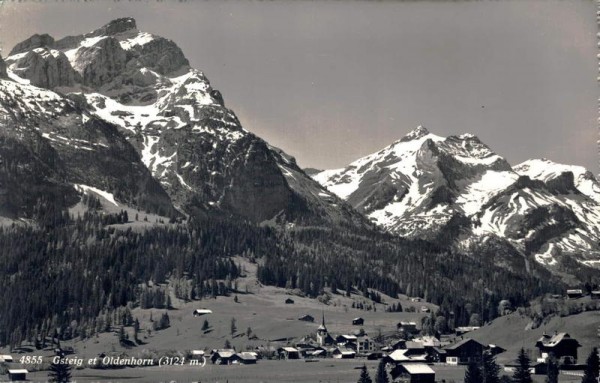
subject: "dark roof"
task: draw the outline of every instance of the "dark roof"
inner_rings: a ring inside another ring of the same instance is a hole
[[[464,339],[454,344],[445,347],[446,350],[455,350],[461,347],[470,342],[474,342],[482,346],[483,347],[484,345],[477,341],[473,339],[469,338],[465,339]]]
[[[550,347],[554,347],[560,344],[564,340],[571,340],[577,343],[578,347],[580,346],[578,342],[567,333],[556,333],[552,336],[544,334],[537,342],[535,346],[541,347],[539,346]]]

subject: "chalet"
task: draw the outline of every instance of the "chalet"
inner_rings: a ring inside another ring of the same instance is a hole
[[[352,319],[352,325],[364,325],[364,319],[360,317],[359,317]]]
[[[352,335],[340,335],[336,337],[336,343],[338,346],[342,346],[351,347],[351,348],[356,349],[357,337],[358,336]]]
[[[333,358],[340,359],[348,359],[355,358],[357,353],[353,350],[348,348],[342,347],[337,347],[333,352],[332,354]]]
[[[414,302],[421,302],[421,298],[419,297],[413,297],[409,299],[411,300],[409,301]]]
[[[322,348],[317,348],[319,349],[315,349],[312,353],[308,355],[310,357],[317,358],[322,358],[327,356],[327,352],[326,350]]]
[[[391,371],[391,375],[394,381],[410,383],[435,383],[435,372],[428,365],[421,363],[416,363],[414,364],[399,364],[394,367]]]
[[[289,298],[288,298],[285,300],[285,304],[293,304],[295,303],[293,299]]]
[[[425,346],[423,343],[414,341],[407,341],[405,344],[406,349],[409,355],[421,355],[425,354]]]
[[[297,349],[293,347],[285,346],[287,347],[282,347],[277,350],[279,357],[279,359],[284,359],[288,360],[295,359],[300,359],[300,351]]]
[[[1,362],[12,363],[13,361],[13,357],[10,355],[0,355],[0,364]]]
[[[256,364],[258,357],[257,353],[251,352],[242,352],[236,354],[232,356],[231,360],[231,364],[245,364],[243,365],[252,364]]]
[[[446,363],[451,365],[466,364],[473,362],[480,362],[485,346],[474,339],[465,339],[445,348],[446,354]]]
[[[591,299],[600,299],[600,290],[593,290],[595,291],[591,291]]]
[[[471,332],[479,329],[481,327],[477,326],[463,326],[461,327],[456,327],[455,330],[456,335],[459,336],[463,335],[463,334]]]
[[[191,353],[191,359],[201,359],[204,357],[205,353],[203,350],[191,350],[190,355]]]
[[[547,358],[552,355],[562,364],[573,364],[577,363],[577,349],[581,346],[577,340],[573,338],[572,339],[568,333],[556,333],[552,336],[545,334],[535,343],[539,351],[539,355],[538,362],[546,362]]]
[[[414,341],[422,344],[425,348],[436,347],[440,347],[442,343],[439,339],[434,336],[423,336],[419,338],[415,338]]]
[[[566,292],[568,298],[571,299],[575,299],[583,297],[583,290],[581,289],[568,289]]]
[[[424,313],[429,313],[431,311],[428,307],[424,306],[421,306],[421,307],[420,311]]]
[[[377,352],[372,352],[367,355],[367,360],[376,360],[381,359],[384,357],[383,352],[379,351],[375,351]]]
[[[219,349],[217,350],[212,350],[210,359],[213,364],[222,365],[226,365],[231,364],[232,358],[236,353],[235,350],[231,349]]]
[[[202,309],[196,309],[193,311],[193,315],[194,317],[198,317],[203,315],[212,314],[212,310],[204,308]]]
[[[397,324],[397,329],[398,331],[402,331],[408,334],[413,334],[418,332],[417,326],[416,322],[408,322],[402,321]]]
[[[24,369],[8,369],[8,377],[9,381],[26,381],[27,379],[28,370]]]
[[[303,321],[310,322],[314,322],[314,317],[310,315],[306,314],[298,318],[298,320]]]
[[[396,350],[391,353],[383,358],[386,362],[391,364],[408,363],[422,363],[426,362],[426,355],[410,355],[409,350],[404,349],[400,350]]]

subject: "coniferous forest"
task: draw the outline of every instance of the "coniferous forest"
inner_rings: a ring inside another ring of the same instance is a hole
[[[481,313],[483,321],[494,319],[499,300],[508,299],[516,305],[525,305],[531,298],[562,287],[551,278],[544,279],[514,272],[494,265],[490,258],[465,256],[424,241],[408,241],[378,232],[314,227],[288,229],[255,225],[240,220],[212,217],[150,228],[146,230],[117,229],[109,225],[128,221],[126,213],[102,214],[92,209],[81,217],[71,217],[67,212],[43,207],[38,210],[47,212],[37,217],[40,224],[35,226],[15,225],[0,229],[0,287],[4,293],[0,297],[0,307],[11,308],[0,312],[0,344],[15,347],[25,341],[43,340],[50,336],[64,339],[89,337],[96,333],[110,330],[110,321],[132,322],[129,307],[168,308],[167,282],[179,299],[198,300],[231,293],[241,270],[230,257],[240,255],[258,263],[258,278],[262,284],[298,289],[309,297],[318,297],[326,288],[333,292],[354,290],[368,295],[371,288],[393,296],[399,293],[421,297],[440,306],[440,314],[450,319],[452,326],[467,325],[473,313]]]

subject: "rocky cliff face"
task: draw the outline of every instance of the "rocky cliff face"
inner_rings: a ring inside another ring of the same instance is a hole
[[[395,234],[452,243],[460,250],[473,253],[481,252],[491,242],[505,241],[513,250],[514,255],[532,259],[552,269],[573,272],[571,259],[585,266],[600,267],[600,186],[591,174],[583,168],[556,164],[546,160],[531,160],[512,168],[506,160],[496,154],[476,137],[469,134],[444,138],[430,133],[420,126],[387,148],[358,160],[343,169],[328,170],[312,175],[325,187],[347,201],[377,224]]]
[[[20,77],[29,79],[31,84],[37,86],[49,89],[63,86],[68,87],[80,82],[80,75],[72,68],[68,59],[64,53],[56,50],[43,47],[45,48],[37,48],[11,57],[7,60],[12,72]]]
[[[94,117],[77,103],[56,93],[23,83],[0,79],[0,125],[4,139],[0,161],[7,166],[0,178],[0,183],[5,191],[4,205],[0,209],[13,218],[23,217],[30,218],[34,207],[40,199],[56,202],[59,208],[69,206],[78,201],[75,185],[83,185],[112,193],[118,201],[148,211],[172,216],[177,214],[168,196],[141,161],[136,151],[114,126]]]
[[[179,210],[187,214],[224,214],[237,216],[256,222],[271,220],[287,222],[333,223],[347,225],[365,225],[366,221],[348,205],[324,189],[297,167],[293,159],[243,128],[232,110],[227,109],[221,92],[213,88],[203,73],[189,67],[189,62],[176,44],[168,39],[139,31],[133,18],[116,20],[90,33],[55,40],[47,35],[37,35],[17,45],[6,60],[12,74],[39,87],[61,90],[80,107],[79,118],[64,118],[60,130],[54,126],[46,132],[43,127],[38,128],[59,148],[60,137],[88,141],[96,153],[101,153],[100,168],[109,167],[121,171],[112,161],[116,158],[122,159],[121,165],[137,156]],[[85,153],[71,148],[60,153],[71,177],[100,176]],[[127,180],[117,181],[116,171],[114,182],[105,182],[103,188],[112,192],[118,184],[119,196],[135,203],[136,193],[127,196],[123,194],[130,186]],[[90,168],[86,175],[70,167],[72,163],[86,163]],[[140,170],[131,168],[123,171],[134,172]]]
[[[1,56],[0,58],[0,78],[6,78],[7,76],[7,68],[6,64],[2,58]]]

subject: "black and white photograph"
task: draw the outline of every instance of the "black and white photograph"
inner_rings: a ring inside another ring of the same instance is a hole
[[[596,383],[600,381],[600,1],[586,0],[196,0],[0,0],[0,382],[247,383]]]

